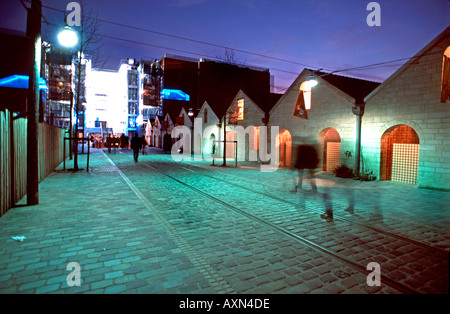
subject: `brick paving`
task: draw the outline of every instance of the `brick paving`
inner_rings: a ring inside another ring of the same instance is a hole
[[[0,293],[89,293],[112,294],[124,293],[197,294],[271,293],[275,294],[320,293],[333,294],[402,293],[389,285],[369,287],[366,282],[368,272],[361,272],[328,255],[313,249],[263,223],[251,218],[256,217],[310,240],[363,264],[373,261],[380,263],[382,273],[424,293],[448,293],[443,283],[448,277],[448,256],[423,255],[425,250],[345,221],[326,222],[317,217],[324,208],[320,198],[313,195],[289,192],[293,173],[285,168],[273,173],[261,173],[256,165],[249,163],[237,168],[212,167],[208,162],[185,162],[174,165],[171,157],[152,149],[135,164],[130,152],[120,150],[110,154],[94,149],[90,159],[90,171],[71,172],[62,170],[62,165],[40,184],[40,205],[28,207],[25,200],[0,218]],[[335,215],[405,236],[448,252],[450,248],[450,220],[449,209],[450,193],[420,189],[391,182],[363,182],[336,178],[322,172],[318,177],[319,192],[330,189]],[[171,179],[163,174],[169,174],[237,208],[246,210],[251,216],[246,216]],[[67,279],[72,270],[66,268],[71,261],[80,264],[80,286],[69,286]],[[355,214],[346,213],[349,191],[355,191]],[[80,155],[80,167],[85,168],[86,155]],[[265,195],[275,195],[289,202],[283,203]],[[26,236],[23,241],[12,240],[12,236]],[[256,194],[235,185],[247,187],[261,193]],[[227,184],[211,177],[232,182]]]

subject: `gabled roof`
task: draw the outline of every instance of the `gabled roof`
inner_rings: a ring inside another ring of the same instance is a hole
[[[219,119],[225,114],[231,104],[234,100],[237,94],[241,91],[245,93],[264,113],[268,113],[277,102],[282,96],[282,94],[268,93],[259,93],[247,91],[241,90],[243,89],[238,89],[232,97],[231,92],[223,95],[224,97],[221,102],[210,102],[209,100],[205,100],[214,112]]]
[[[382,83],[355,78],[343,76],[318,71],[314,71],[315,75],[319,77],[332,85],[348,95],[355,99],[355,104],[361,104],[364,102],[364,98],[380,85]]]
[[[206,109],[210,110],[210,113],[211,111],[218,120],[220,119],[218,118],[216,113],[214,111],[210,106],[207,101],[204,101],[203,105],[202,106],[198,112],[196,116],[197,117],[199,117],[200,113],[201,112],[205,110]],[[200,117],[201,119],[201,116]]]
[[[410,61],[407,62],[396,71],[377,88],[367,95],[364,100],[366,102],[381,90],[381,89],[407,69],[408,67],[413,65],[420,58],[424,55],[431,49],[445,38],[450,36],[450,25],[440,34],[421,50],[417,54],[412,57]]]
[[[244,95],[248,97],[253,103],[260,112],[261,110],[261,113],[265,113],[264,112],[257,102],[251,97],[242,90],[238,90],[240,91],[238,92],[228,108],[227,111],[233,106],[233,102],[234,102],[242,98]],[[245,106],[247,106],[246,104]]]
[[[158,127],[159,129],[161,125],[161,121],[163,121],[163,117],[161,116],[156,116],[153,122],[153,124],[154,126],[157,120],[158,122]]]
[[[363,103],[365,95],[366,96],[381,84],[381,83],[360,79],[323,72],[315,71],[305,68],[289,87],[286,91],[270,109],[268,113],[272,114],[275,109],[294,88],[299,88],[302,82],[307,80],[308,76],[315,75],[318,81],[327,84],[338,92],[344,97],[356,104]]]
[[[241,91],[243,92],[265,113],[269,113],[269,112],[272,108],[282,96],[282,94],[268,93],[248,93],[245,91]]]
[[[234,91],[225,90],[221,96],[221,99],[205,99],[202,101],[206,101],[217,116],[220,119],[224,116],[229,106],[233,100],[239,90],[239,89],[232,90]]]
[[[185,107],[182,107],[182,108],[177,116],[178,117],[182,117],[186,118],[187,117],[190,121],[191,124],[193,124],[195,116],[193,115],[194,116],[189,116],[188,111],[186,111]]]
[[[169,113],[166,113],[166,115],[164,117],[165,122],[166,121],[167,117],[172,124],[172,122],[173,120]]]

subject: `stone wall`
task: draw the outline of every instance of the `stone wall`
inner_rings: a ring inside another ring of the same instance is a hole
[[[450,44],[450,35],[448,31],[439,37],[424,49],[383,83],[379,88],[366,98],[366,104],[362,127],[362,153],[369,169],[373,169],[379,174],[384,169],[380,169],[381,159],[381,139],[385,132],[399,125],[407,125],[415,130],[419,138],[420,149],[419,156],[418,183],[419,187],[442,189],[450,189],[450,116],[449,101],[441,103],[441,91],[443,56],[446,49]]]
[[[244,120],[239,120],[234,124],[229,125],[230,130],[234,130],[239,127],[241,127],[240,131],[242,134],[246,131],[250,131],[249,127],[254,127],[256,128],[264,125],[262,121],[265,115],[263,110],[247,95],[243,91],[239,91],[230,106],[229,110],[232,108],[237,106],[238,100],[243,99],[244,101]],[[245,135],[245,138],[238,139],[238,132],[234,132],[236,133],[236,139],[238,142],[238,161],[246,161],[250,160],[251,155],[250,151],[254,151],[253,154],[256,154],[257,159],[259,157],[256,151],[257,146],[253,137],[251,140],[250,135]],[[252,157],[252,161],[256,161]],[[250,141],[254,141],[251,144]],[[256,132],[254,136],[256,137]]]
[[[352,112],[352,108],[354,104],[355,100],[335,87],[319,77],[318,79],[319,83],[316,87],[313,87],[311,97],[311,108],[308,112],[308,119],[304,119],[293,115],[301,84],[308,79],[311,72],[305,69],[281,98],[271,111],[269,126],[278,126],[280,130],[288,130],[292,138],[292,161],[295,161],[295,147],[300,144],[304,143],[316,145],[321,160],[320,165],[323,163],[324,137],[328,129],[333,128],[338,132],[341,140],[341,163],[345,163],[350,167],[354,166],[353,158],[355,155],[356,117]],[[346,159],[345,152],[347,151],[351,152],[352,158]]]

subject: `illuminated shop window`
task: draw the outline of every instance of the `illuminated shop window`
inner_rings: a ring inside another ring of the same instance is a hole
[[[239,99],[237,105],[238,108],[237,113],[237,120],[243,120],[244,118],[244,99]]]
[[[450,99],[450,47],[447,47],[443,57],[442,75],[441,92],[441,102],[444,103],[449,99]]]
[[[294,111],[294,115],[303,118],[307,119],[308,115],[307,110],[311,110],[311,87],[310,82],[306,81],[301,84],[298,97],[297,100]]]

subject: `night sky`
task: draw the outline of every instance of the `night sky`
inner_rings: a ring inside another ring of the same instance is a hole
[[[369,0],[223,0],[167,0],[161,1],[127,0],[84,0],[83,14],[95,15],[104,20],[203,42],[199,43],[110,24],[102,22],[99,33],[127,40],[103,38],[101,52],[102,60],[107,68],[117,69],[121,59],[129,57],[140,59],[159,59],[166,53],[195,58],[224,56],[226,47],[234,49],[236,60],[247,65],[268,68],[275,77],[275,91],[283,92],[305,67],[326,71],[341,70],[411,57],[424,47],[450,24],[450,0],[377,0],[381,8],[381,26],[367,26],[366,19],[371,12],[366,10]],[[22,31],[26,29],[26,12],[20,0],[0,0],[0,27]],[[344,71],[339,74],[382,82],[407,60],[399,62],[386,64],[378,68]],[[64,14],[60,12],[43,7],[43,15],[50,23],[64,25]],[[56,44],[56,27],[43,24],[43,40]],[[43,5],[59,10],[65,10],[68,0],[42,0]],[[26,6],[30,5],[29,1],[23,0]],[[152,47],[148,45],[160,46],[165,48]]]

